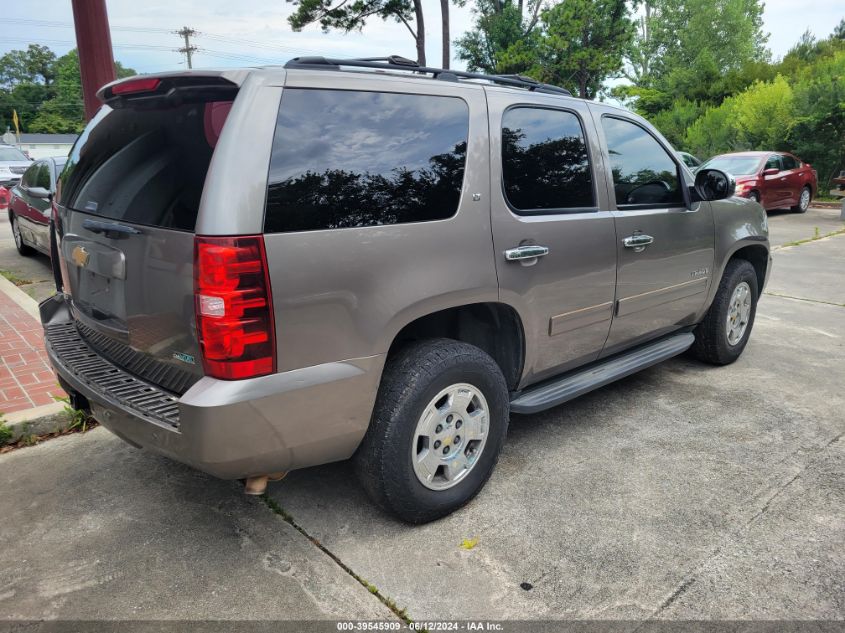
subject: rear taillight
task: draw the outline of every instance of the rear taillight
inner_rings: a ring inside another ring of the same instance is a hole
[[[276,369],[274,324],[271,294],[263,236],[211,237],[196,236],[195,241],[194,284],[197,328],[205,373],[210,376],[229,380],[244,379],[273,373]]]

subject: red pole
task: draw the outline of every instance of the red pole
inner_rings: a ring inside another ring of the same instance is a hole
[[[72,4],[77,45],[79,57],[86,120],[91,120],[101,104],[96,96],[97,89],[116,79],[111,40],[105,0],[72,0]]]

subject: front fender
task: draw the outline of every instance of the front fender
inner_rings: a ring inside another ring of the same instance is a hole
[[[715,233],[715,246],[713,280],[708,294],[707,307],[712,302],[727,264],[740,250],[751,247],[756,256],[761,257],[765,264],[764,278],[760,288],[761,293],[770,270],[771,262],[768,221],[766,212],[760,204],[750,199],[733,197],[728,199],[711,202]]]

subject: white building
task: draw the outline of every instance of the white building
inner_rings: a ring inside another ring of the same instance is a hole
[[[20,149],[33,159],[52,157],[67,156],[78,135],[74,134],[55,134],[33,133],[22,133],[20,136],[20,142],[14,144]]]

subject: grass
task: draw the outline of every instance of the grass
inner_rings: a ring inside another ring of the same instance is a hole
[[[25,422],[23,430],[16,441],[12,442],[13,431],[4,423],[2,413],[0,413],[0,454],[21,448],[33,446],[52,438],[75,433],[84,433],[98,426],[97,422],[83,411],[74,409],[70,406],[68,398],[54,397],[55,400],[66,404],[64,410],[68,418],[68,424],[60,425],[52,432],[39,435],[31,432],[31,425]]]
[[[298,525],[290,514],[279,504],[265,493],[261,498],[270,510],[281,517],[292,527],[305,537],[314,545],[333,560],[337,565],[373,595],[407,625],[411,625],[412,621],[408,616],[406,609],[399,608],[393,600],[381,593],[377,587],[361,577],[357,574],[315,538],[309,535],[302,527]]]
[[[68,417],[68,424],[64,429],[68,432],[77,431],[84,433],[87,429],[92,419],[86,412],[75,409],[70,406],[70,401],[68,397],[61,397],[53,396],[57,402],[65,403],[64,410]]]
[[[27,279],[21,278],[16,275],[10,271],[0,270],[0,274],[13,284],[17,286],[21,286],[30,284],[33,282]]]
[[[4,446],[10,442],[13,436],[13,432],[12,431],[5,422],[1,413],[0,414],[0,446]]]
[[[830,237],[838,235],[845,234],[845,228],[823,235],[821,235],[818,227],[815,227],[814,237],[784,243],[780,248],[787,247],[796,246],[811,242]]]

